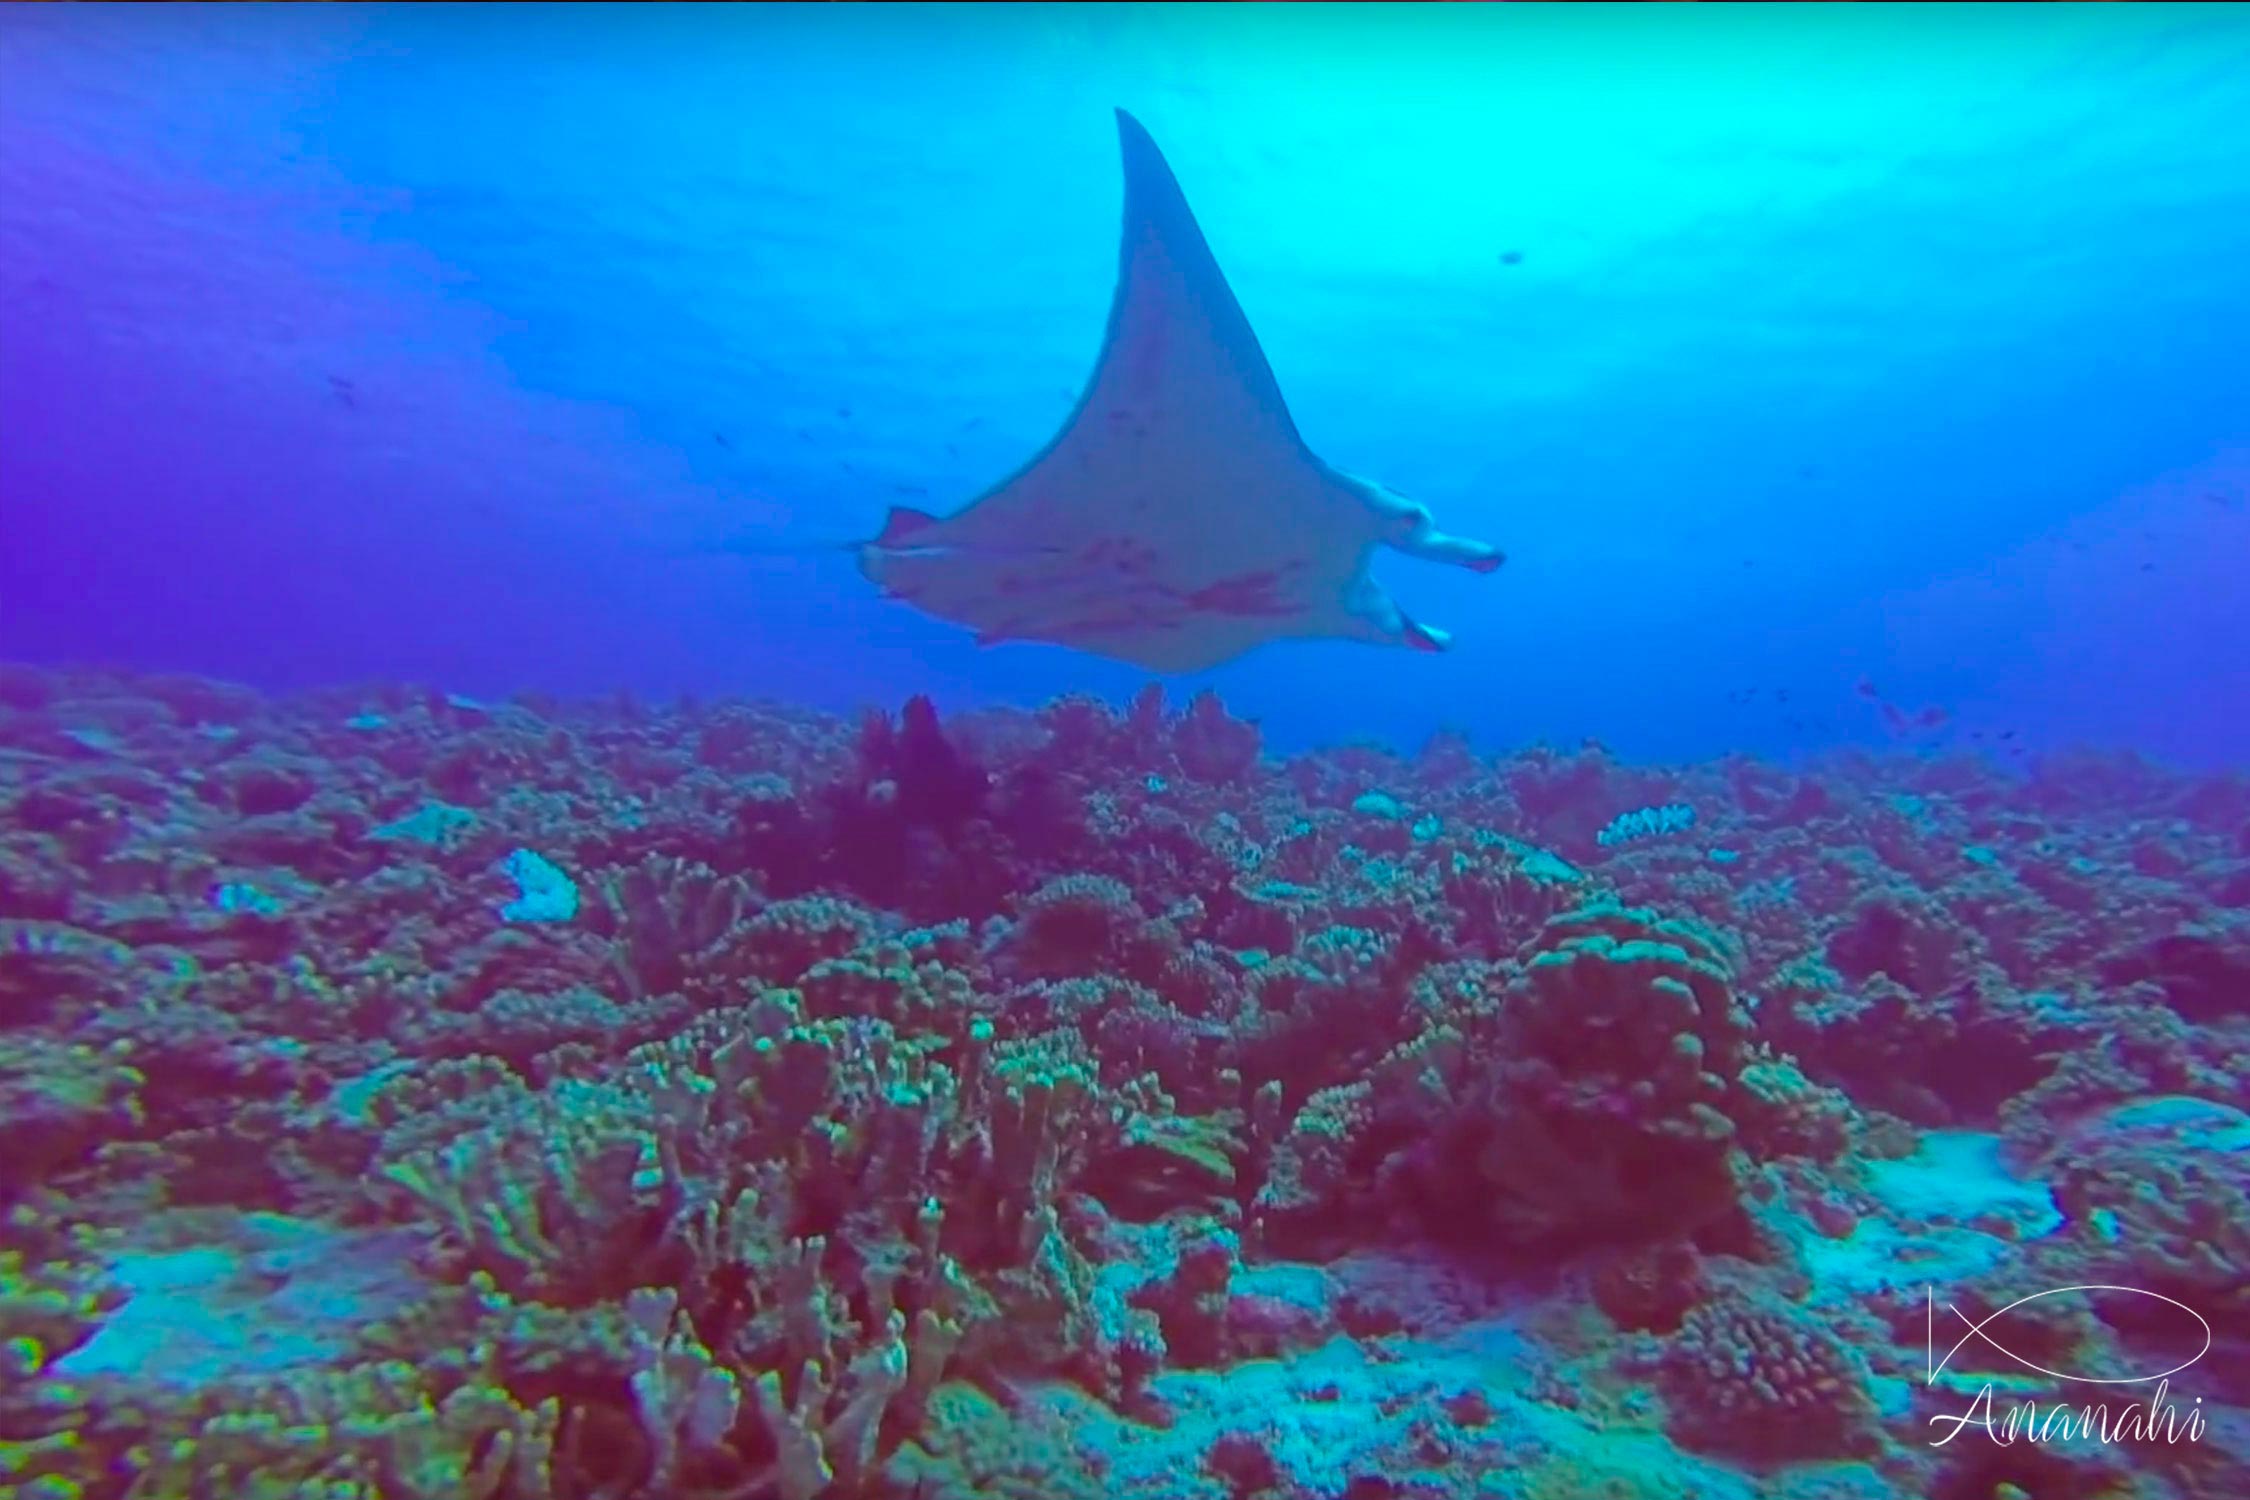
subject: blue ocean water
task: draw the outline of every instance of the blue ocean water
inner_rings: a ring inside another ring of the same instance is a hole
[[[1111,109],[1130,108],[1162,144],[1316,451],[1429,503],[1448,527],[1499,541],[1512,562],[1490,579],[1388,558],[1380,579],[1458,647],[1412,659],[1345,644],[1272,645],[1203,679],[1283,746],[1362,736],[1409,745],[1446,726],[1493,746],[1594,737],[1633,757],[1786,752],[1894,738],[1879,703],[1950,716],[1916,743],[2123,746],[2202,766],[2250,758],[2250,167],[2250,13],[2235,5],[1944,7],[36,7],[0,10],[0,655],[195,671],[280,688],[384,676],[476,693],[757,694],[845,709],[928,691],[947,707],[1134,691],[1144,674],[1049,645],[995,646],[876,597],[842,552],[713,556],[714,546],[866,537],[894,503],[948,512],[1015,468],[1056,430],[1091,367],[1114,272],[1120,187]]]

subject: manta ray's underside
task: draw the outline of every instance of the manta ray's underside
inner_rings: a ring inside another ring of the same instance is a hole
[[[981,641],[1049,641],[1166,673],[1204,670],[1272,639],[1341,638],[1440,651],[1447,636],[1408,617],[1368,573],[1378,545],[1489,572],[1504,560],[1495,547],[1437,532],[1423,506],[1325,464],[1300,439],[1268,363],[1155,142],[1135,119],[1119,110],[1125,184],[1122,255],[1106,336],[1088,386],[1061,432],[1022,470],[948,518],[896,508],[878,537],[858,547],[861,571],[891,595],[977,632]]]

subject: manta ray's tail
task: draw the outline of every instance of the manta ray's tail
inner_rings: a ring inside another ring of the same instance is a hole
[[[936,524],[937,518],[909,507],[892,507],[888,512],[882,530],[872,537],[862,534],[791,538],[764,534],[729,537],[687,547],[689,555],[764,556],[801,556],[854,551],[867,546],[897,546],[914,532]]]
[[[690,555],[765,556],[800,556],[842,552],[849,553],[871,548],[886,552],[956,552],[962,550],[958,543],[947,543],[922,535],[939,527],[942,519],[913,507],[893,506],[887,511],[884,524],[876,534],[793,539],[768,536],[744,536],[719,540],[685,549]],[[984,555],[1050,555],[1061,548],[1027,545],[1018,547],[979,546],[973,550]]]
[[[778,556],[804,556],[851,551],[864,544],[865,538],[788,539],[754,536],[721,539],[692,545],[679,549],[681,555],[700,557],[725,556],[761,557]]]

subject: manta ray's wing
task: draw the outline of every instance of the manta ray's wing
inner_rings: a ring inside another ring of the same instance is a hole
[[[1434,648],[1443,638],[1409,623],[1366,574],[1374,546],[1401,537],[1401,515],[1311,454],[1299,437],[1265,357],[1156,145],[1136,120],[1119,110],[1126,188],[1120,267],[1106,336],[1090,382],[1063,430],[1021,471],[949,518],[894,510],[881,535],[860,549],[862,571],[896,597],[978,631],[981,640],[1049,640],[1162,671],[1198,671],[1276,637],[1344,635]]]

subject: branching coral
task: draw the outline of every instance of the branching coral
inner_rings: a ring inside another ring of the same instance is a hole
[[[269,1500],[314,1496],[339,1500],[560,1500],[552,1475],[559,1404],[553,1400],[529,1410],[496,1385],[472,1381],[439,1394],[408,1364],[393,1361],[271,1382],[220,1387],[204,1392],[189,1410],[169,1417],[134,1453],[135,1476],[125,1500],[197,1500],[210,1493]]]
[[[1363,1082],[1318,1091],[1298,1110],[1274,1152],[1269,1172],[1254,1201],[1253,1222],[1262,1244],[1275,1253],[1302,1254],[1335,1251],[1351,1241],[1348,1225],[1355,1183],[1364,1188],[1366,1141],[1372,1122],[1371,1085]]]
[[[486,1271],[506,1290],[572,1305],[646,1284],[658,1276],[670,1221],[678,1211],[678,1186],[664,1178],[647,1097],[612,1085],[563,1080],[546,1092],[514,1096],[505,1113],[482,1128],[384,1165],[383,1176],[412,1196],[450,1234],[463,1271]]]
[[[872,939],[878,925],[870,912],[852,902],[828,896],[799,896],[767,905],[741,922],[716,945],[708,959],[715,970],[768,986],[797,984],[816,964],[841,959]]]
[[[1125,882],[1103,875],[1076,874],[1048,880],[1026,898],[1009,943],[1009,954],[1032,977],[1062,977],[1097,973],[1116,967],[1147,924]]]
[[[587,919],[616,944],[616,967],[629,995],[637,997],[677,989],[688,977],[687,961],[720,941],[749,912],[756,899],[751,885],[739,876],[721,877],[705,866],[667,857],[651,856],[632,866],[604,871],[596,878],[600,898],[589,906]]]
[[[98,1419],[80,1390],[53,1377],[52,1365],[88,1340],[117,1299],[100,1265],[98,1235],[45,1206],[18,1204],[0,1222],[0,1492],[33,1500],[77,1500],[101,1481],[106,1456],[89,1430]]]
[[[656,1355],[635,1366],[634,1390],[660,1386],[689,1412],[651,1439],[663,1463],[734,1429],[735,1449],[791,1500],[857,1494],[884,1434],[912,1431],[917,1407],[959,1353],[983,1369],[1072,1366],[1122,1392],[1135,1375],[1119,1357],[1133,1320],[1102,1316],[1082,1253],[1068,1241],[1056,1204],[1110,1122],[1068,1045],[964,1038],[957,1069],[873,1018],[801,1021],[794,996],[779,992],[756,1008],[715,1014],[670,1041],[636,1050],[615,1082],[560,1081],[541,1091],[495,1090],[503,1111],[485,1128],[385,1164],[383,1174],[446,1227],[454,1265],[505,1295],[586,1307],[621,1298]]]
[[[897,942],[864,943],[847,957],[820,959],[805,970],[796,982],[807,1015],[820,1019],[867,1017],[884,1020],[902,1031],[924,1031],[951,1036],[962,1033],[977,1020],[981,1005],[968,975],[939,961],[917,958],[916,952]]]

